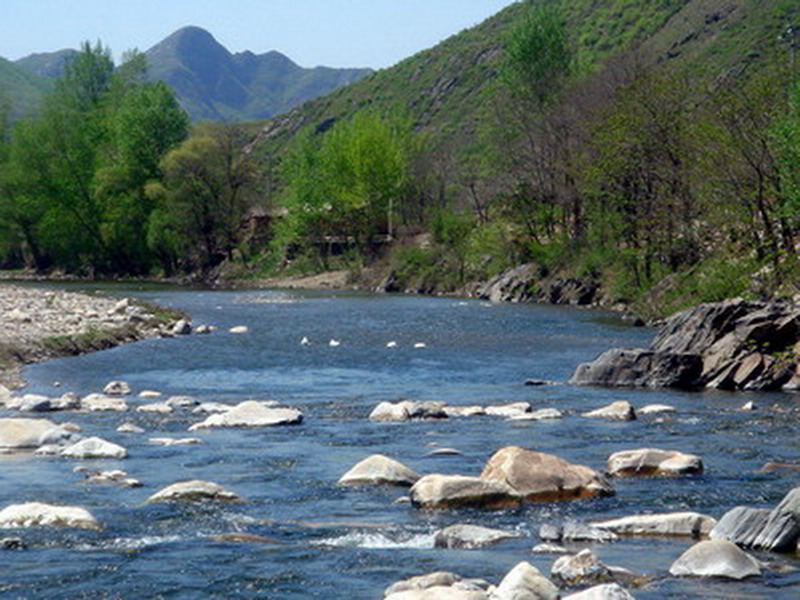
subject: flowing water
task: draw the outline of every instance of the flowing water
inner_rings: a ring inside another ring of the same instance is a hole
[[[104,525],[103,531],[31,530],[3,532],[24,537],[28,550],[1,552],[0,598],[383,598],[383,588],[402,578],[443,569],[496,582],[519,561],[528,560],[547,574],[555,556],[531,554],[541,524],[603,519],[645,512],[692,510],[718,517],[736,505],[772,507],[798,482],[798,473],[758,474],[764,462],[798,462],[797,397],[785,394],[739,394],[575,388],[564,384],[577,364],[611,347],[647,345],[653,331],[627,327],[605,312],[535,305],[498,305],[450,299],[269,291],[233,292],[115,289],[111,290],[190,312],[195,324],[208,323],[220,328],[215,334],[145,341],[94,354],[51,361],[26,368],[29,391],[57,395],[69,390],[83,394],[98,391],[111,379],[125,379],[136,392],[148,389],[210,401],[274,400],[303,409],[303,425],[277,428],[213,430],[189,434],[186,428],[204,418],[183,410],[170,415],[61,413],[52,418],[81,424],[86,435],[97,435],[126,447],[131,457],[118,461],[82,461],[91,470],[123,469],[146,485],[137,489],[85,483],[74,461],[21,454],[0,457],[0,506],[31,500],[87,507]],[[598,500],[534,505],[503,512],[461,511],[426,512],[393,502],[406,492],[398,488],[340,488],[335,481],[354,464],[373,453],[384,453],[423,473],[477,474],[494,450],[512,444],[546,452],[602,470],[610,452],[648,446],[701,454],[707,467],[704,475],[677,479],[615,480],[617,496]],[[759,553],[771,565],[764,576],[741,583],[670,578],[668,567],[693,541],[652,537],[591,546],[604,562],[651,575],[653,582],[633,593],[638,598],[800,598],[800,559]],[[528,400],[535,408],[554,407],[568,413],[562,420],[522,423],[487,417],[390,424],[372,423],[366,418],[378,401],[404,399],[444,400],[450,404],[495,404]],[[248,499],[241,505],[145,505],[146,497],[170,483],[191,478],[215,481]],[[433,548],[435,530],[461,521],[518,532],[520,537],[480,551]],[[635,404],[666,403],[677,407],[677,414],[625,423],[581,418],[579,413],[619,399]],[[148,444],[149,436],[201,436],[203,445],[164,448]],[[214,535],[250,533],[268,538],[262,543],[215,542]],[[142,435],[116,433],[117,425],[131,420],[148,430]],[[428,456],[435,447],[456,447],[461,456]],[[550,379],[555,385],[525,387],[526,378]],[[737,410],[750,399],[760,407],[752,413]],[[227,333],[234,325],[248,325],[248,335]],[[146,403],[133,395],[130,404]],[[299,345],[305,335],[313,344]]]

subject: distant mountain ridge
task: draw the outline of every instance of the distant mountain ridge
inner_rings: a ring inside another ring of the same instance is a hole
[[[163,81],[173,87],[180,102],[194,120],[237,121],[266,119],[287,111],[307,101],[364,78],[374,71],[367,68],[338,69],[325,67],[303,68],[276,50],[259,55],[249,51],[232,54],[207,31],[199,27],[189,26],[177,31],[145,52],[148,62],[150,79]],[[64,66],[75,54],[76,50],[62,50],[57,52],[33,54],[13,62],[5,61],[0,66],[0,87],[15,107],[15,116],[30,114],[44,93],[63,72]]]

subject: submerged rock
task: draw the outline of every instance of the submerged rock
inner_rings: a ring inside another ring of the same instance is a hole
[[[234,493],[213,482],[198,480],[178,482],[164,488],[147,499],[148,503],[179,501],[186,502],[203,502],[208,501],[232,503],[240,503],[244,500]]]
[[[511,487],[523,500],[546,502],[614,495],[614,490],[601,474],[586,466],[573,464],[555,456],[543,453],[526,450],[520,447],[510,446],[497,451],[488,461],[481,475],[481,479],[505,484]]]
[[[721,577],[739,580],[760,575],[761,571],[759,563],[733,543],[725,540],[710,540],[700,542],[691,547],[674,562],[669,571],[674,576]]]
[[[358,463],[340,478],[338,483],[344,485],[375,485],[386,484],[406,486],[411,486],[420,479],[420,475],[408,467],[397,461],[380,454],[375,454]]]
[[[117,432],[122,433],[140,434],[145,432],[146,430],[132,423],[122,423],[116,430]]]
[[[42,436],[46,433],[57,427],[55,423],[46,419],[12,418],[2,418],[0,421],[0,451],[5,450],[16,450],[33,449],[37,448],[41,445],[40,441]]]
[[[58,506],[36,502],[11,505],[0,511],[0,528],[58,527],[100,530],[100,524],[90,512],[80,507],[72,506]]]
[[[165,402],[156,402],[158,403],[153,403],[141,405],[136,408],[136,412],[146,413],[169,414],[173,412],[173,408]]]
[[[611,475],[619,477],[636,476],[673,476],[702,473],[704,469],[702,459],[698,456],[677,451],[669,451],[657,449],[646,448],[642,449],[629,450],[613,453],[608,459],[608,471]]]
[[[283,425],[293,425],[301,423],[303,419],[302,411],[292,408],[276,408],[267,406],[262,403],[253,401],[245,401],[223,413],[213,414],[204,421],[189,427],[190,431],[219,427],[263,427]]]
[[[479,478],[456,475],[449,475],[431,474],[423,477],[412,486],[410,493],[411,502],[414,506],[427,509],[466,508],[501,509],[518,507],[522,500],[511,487],[502,482],[492,481]]]
[[[652,535],[659,536],[684,536],[699,537],[708,536],[711,531],[717,523],[712,517],[693,512],[680,512],[676,513],[638,515],[591,523],[592,527],[613,532],[619,535],[644,536]]]
[[[519,534],[468,524],[456,524],[440,530],[435,534],[434,541],[435,547],[468,549],[477,548],[493,545],[507,539],[519,537]]]

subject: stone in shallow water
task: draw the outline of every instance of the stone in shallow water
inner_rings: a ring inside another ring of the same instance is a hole
[[[563,600],[635,600],[633,596],[626,590],[616,583],[604,584],[595,586],[583,591],[563,597]]]
[[[657,414],[674,413],[676,412],[676,408],[670,405],[660,404],[649,404],[637,410],[638,415],[645,416]]]
[[[636,412],[629,402],[625,401],[616,401],[604,407],[584,413],[582,416],[590,418],[602,418],[616,420],[628,421],[636,419]]]
[[[124,423],[117,427],[116,431],[122,433],[130,433],[135,434],[144,433],[145,431],[144,429],[132,423]]]
[[[638,449],[616,452],[609,456],[607,466],[610,474],[616,476],[672,476],[702,473],[704,468],[702,459],[695,455],[680,452],[649,448]]]
[[[669,571],[674,576],[721,577],[740,580],[748,577],[761,575],[761,570],[758,562],[733,543],[725,540],[709,540],[700,542],[691,547],[674,562]]]
[[[495,544],[501,541],[514,538],[519,537],[519,534],[468,524],[457,524],[445,528],[439,531],[435,534],[434,543],[435,547],[448,548],[465,548],[467,549],[483,547]]]
[[[488,460],[480,477],[484,480],[504,483],[509,486],[522,498],[527,501],[554,501],[614,495],[614,490],[601,474],[586,466],[570,463],[558,457],[513,446],[509,446],[499,450]]]
[[[520,599],[543,600],[557,600],[559,596],[558,588],[535,567],[527,562],[519,562],[512,570],[507,573],[496,589],[491,595],[491,600],[516,600]]]
[[[599,522],[590,523],[591,527],[610,531],[620,535],[643,536],[651,535],[662,536],[687,536],[698,537],[707,536],[718,522],[711,517],[693,512],[680,512],[675,513],[640,515],[631,516]]]
[[[575,555],[564,556],[557,559],[551,567],[551,576],[556,580],[568,585],[576,585],[581,584],[613,581],[614,577],[610,568],[601,562],[591,550],[585,549]]]
[[[242,498],[220,485],[213,482],[198,480],[178,482],[171,485],[150,496],[147,501],[149,503],[179,501],[188,502],[202,502],[209,501],[233,503],[238,503],[243,502]]]
[[[124,381],[120,381],[112,381],[107,384],[106,385],[103,390],[104,393],[111,396],[115,396],[126,395],[131,393],[130,387],[128,383]]]
[[[428,509],[463,508],[474,508],[497,509],[513,508],[520,505],[521,499],[510,486],[502,482],[485,480],[480,478],[452,475],[431,474],[423,477],[413,485],[410,491],[411,502],[416,507]]]
[[[168,414],[172,413],[174,408],[165,402],[156,402],[158,403],[153,403],[141,405],[136,408],[136,412],[145,413]]]
[[[375,454],[359,462],[340,478],[338,483],[344,485],[378,485],[385,484],[407,486],[411,486],[420,479],[420,475],[400,462],[380,454]]]
[[[711,539],[728,540],[741,546],[781,552],[788,552],[796,549],[800,540],[800,486],[790,491],[773,510],[744,507],[736,507],[725,514],[711,532]]]
[[[36,502],[11,505],[0,511],[0,528],[58,527],[88,529],[98,530],[102,527],[89,511],[80,507],[72,506],[58,506]]]
[[[100,394],[91,394],[81,399],[80,404],[80,409],[86,411],[92,412],[111,411],[123,412],[128,410],[128,405],[123,398],[107,396]]]
[[[0,419],[0,449],[16,450],[23,449],[34,449],[40,447],[40,440],[42,435],[56,427],[55,423],[46,419],[10,418]]]
[[[239,404],[226,412],[212,415],[202,422],[191,426],[189,431],[218,427],[261,427],[283,425],[292,425],[301,423],[303,419],[302,411],[292,408],[274,408],[255,401],[247,401]]]
[[[120,446],[97,437],[91,437],[80,441],[63,449],[60,454],[64,457],[68,458],[83,459],[121,459],[126,458],[128,454],[126,449]]]
[[[493,405],[485,407],[485,415],[506,417],[509,418],[527,413],[531,411],[531,405],[527,402],[517,402],[504,405]]]

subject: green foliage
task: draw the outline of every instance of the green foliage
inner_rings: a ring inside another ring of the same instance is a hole
[[[772,130],[772,134],[776,150],[777,166],[781,181],[782,201],[779,210],[781,217],[786,220],[794,233],[800,231],[800,78],[791,85],[787,109],[784,114],[779,117]]]

